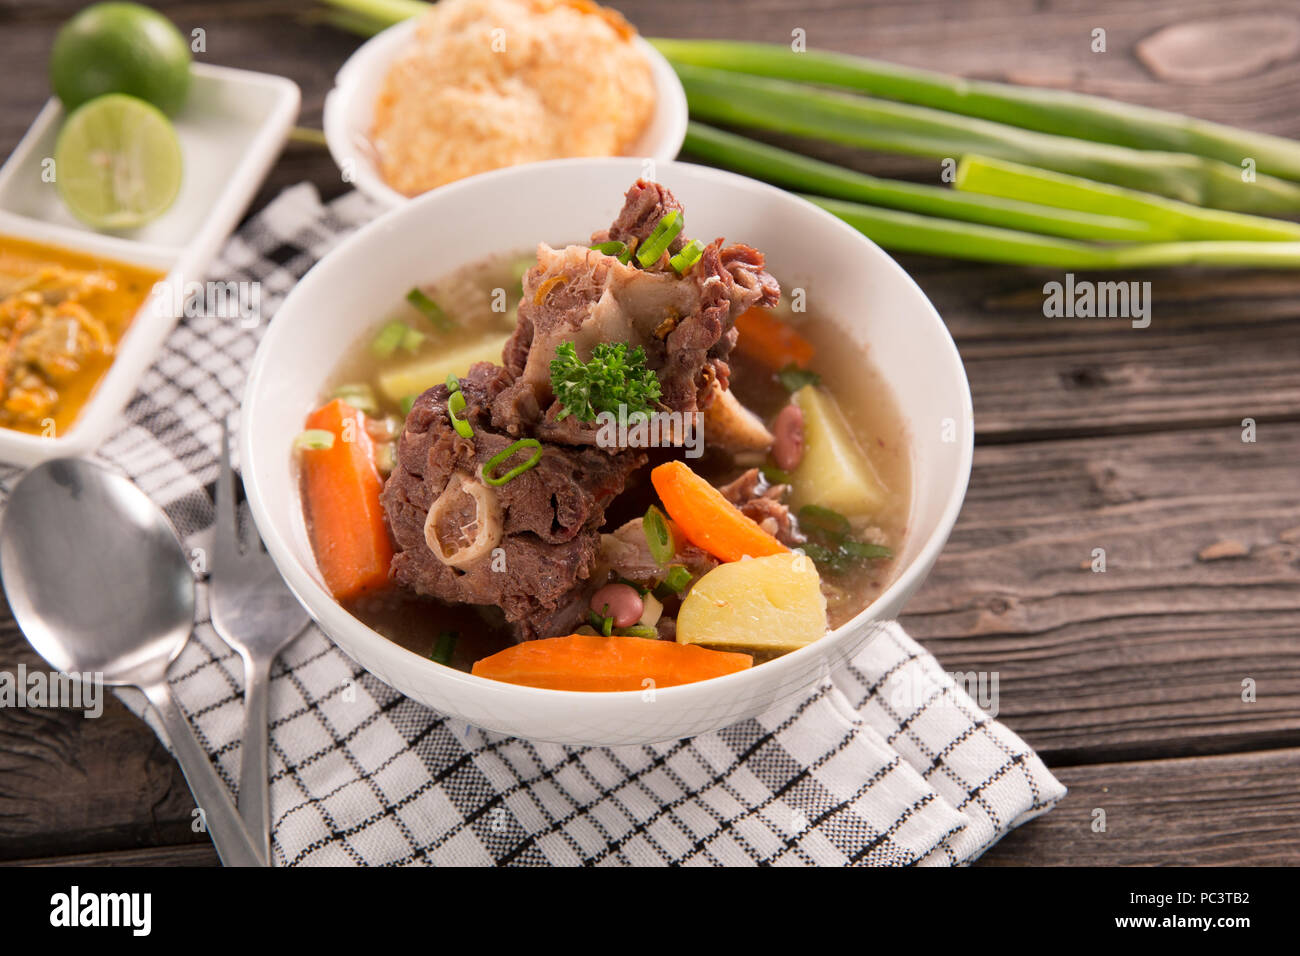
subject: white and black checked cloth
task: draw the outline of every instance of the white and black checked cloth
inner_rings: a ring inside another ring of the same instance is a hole
[[[280,865],[315,864],[698,864],[702,865],[799,864],[939,865],[968,863],[1011,829],[1052,807],[1066,792],[1024,741],[984,713],[901,628],[890,624],[835,678],[794,703],[709,735],[652,746],[574,748],[496,736],[429,710],[367,674],[312,626],[282,656],[272,672],[270,747],[274,861]],[[235,409],[260,334],[233,319],[183,318],[125,412],[122,427],[98,452],[164,507],[190,548],[209,547],[221,419]],[[211,272],[217,279],[261,282],[263,318],[269,316],[298,278],[338,240],[377,212],[356,192],[323,206],[312,186],[288,189],[230,240]],[[215,636],[206,616],[205,587],[200,586],[196,635],[171,670],[172,687],[233,795],[237,788],[242,712],[241,660]],[[128,690],[120,695],[136,712],[147,713],[140,695]],[[19,472],[8,467],[0,482],[9,487]]]

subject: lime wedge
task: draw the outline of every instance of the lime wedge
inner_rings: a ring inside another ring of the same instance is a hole
[[[170,121],[155,107],[133,96],[107,93],[78,107],[67,119],[55,145],[55,179],[64,202],[77,217],[92,226],[105,229],[130,229],[152,221],[169,208],[179,192],[183,167],[179,141]]]

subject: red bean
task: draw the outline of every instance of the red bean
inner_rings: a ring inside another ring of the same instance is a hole
[[[802,410],[798,405],[791,403],[784,407],[777,416],[772,429],[775,439],[772,451],[772,455],[777,467],[784,471],[791,471],[797,467],[802,458],[804,450],[804,418]]]
[[[590,607],[597,615],[612,617],[614,626],[622,628],[636,624],[642,616],[644,605],[641,597],[637,590],[626,584],[614,582],[601,587],[592,597]]]

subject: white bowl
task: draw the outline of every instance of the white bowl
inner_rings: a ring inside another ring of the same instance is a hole
[[[519,737],[575,744],[613,745],[677,739],[725,727],[803,691],[857,652],[873,632],[872,622],[893,618],[926,576],[947,539],[963,500],[972,458],[973,420],[967,380],[955,346],[939,315],[911,278],[880,248],[831,215],[788,193],[727,172],[680,163],[660,163],[657,176],[684,203],[690,235],[746,242],[767,253],[770,271],[786,286],[809,288],[822,317],[837,324],[846,340],[869,347],[872,360],[888,381],[909,424],[914,482],[909,530],[893,584],[861,614],[812,645],[746,671],[695,684],[659,689],[650,701],[640,692],[588,693],[529,688],[480,678],[428,660],[378,635],[339,606],[325,588],[309,544],[290,444],[319,400],[324,381],[367,328],[398,304],[411,287],[493,254],[583,238],[613,220],[642,165],[635,159],[576,159],[504,169],[451,184],[391,211],[345,240],[303,278],[280,307],[258,349],[244,399],[240,448],[243,477],[257,526],[284,578],[326,633],[355,661],[409,697],[481,727]]]
[[[403,204],[411,198],[387,185],[375,164],[369,138],[375,104],[390,66],[411,41],[417,20],[413,18],[397,24],[374,36],[353,53],[336,74],[334,88],[328,93],[324,103],[323,124],[329,152],[347,180],[368,196],[390,208]],[[656,110],[645,132],[627,155],[658,161],[673,160],[680,150],[686,133],[688,113],[684,91],[672,67],[654,47],[638,36],[635,42],[650,64],[655,91]]]

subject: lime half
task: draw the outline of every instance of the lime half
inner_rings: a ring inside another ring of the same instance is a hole
[[[190,82],[191,51],[188,41],[164,15],[137,3],[108,2],[90,5],[68,21],[58,33],[51,50],[50,71],[51,86],[69,110],[103,94],[122,93],[137,96],[174,115],[185,102]]]
[[[64,202],[78,218],[99,229],[127,229],[137,227],[154,220],[170,207],[179,192],[183,166],[179,141],[170,121],[157,108],[137,98],[122,94],[107,94],[85,103],[69,116],[60,133],[55,148],[55,179]]]

